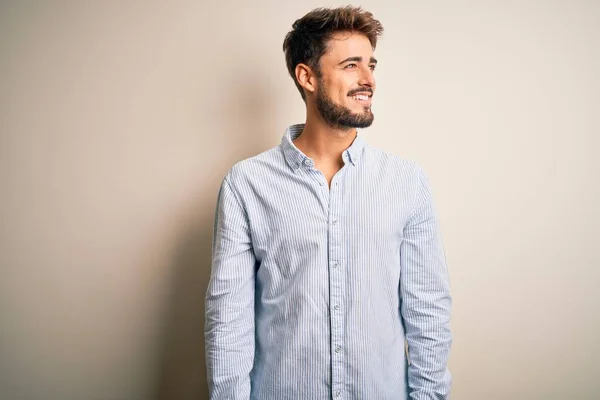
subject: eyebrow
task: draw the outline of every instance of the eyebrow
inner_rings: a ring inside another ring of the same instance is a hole
[[[362,62],[363,60],[364,59],[360,56],[353,56],[355,57],[350,57],[340,62],[338,65],[340,65],[347,62],[353,61],[358,62]],[[377,64],[377,60],[373,57],[371,57],[369,61],[373,64]]]

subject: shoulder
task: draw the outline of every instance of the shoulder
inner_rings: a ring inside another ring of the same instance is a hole
[[[225,177],[225,181],[234,189],[245,187],[253,181],[259,179],[265,179],[276,170],[285,162],[280,146],[275,146],[254,156],[239,161],[230,168]]]
[[[424,171],[420,164],[415,160],[409,159],[397,154],[369,144],[365,144],[365,160],[368,165],[374,168],[387,172],[396,179],[407,180],[414,182],[420,181],[425,175]]]
[[[373,146],[367,145],[365,154],[369,168],[376,168],[375,173],[383,177],[381,181],[386,183],[383,186],[387,188],[389,192],[397,194],[399,198],[405,198],[410,209],[415,209],[432,197],[432,191],[430,186],[429,179],[424,169],[416,160],[408,159],[394,153]]]

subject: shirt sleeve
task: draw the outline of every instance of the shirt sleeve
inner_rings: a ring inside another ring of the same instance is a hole
[[[451,385],[451,377],[447,365],[452,339],[450,328],[451,300],[450,287],[443,246],[430,188],[426,177],[421,168],[417,167],[419,175],[415,208],[404,229],[404,237],[401,247],[401,279],[400,283],[401,313],[406,332],[409,361],[408,374],[409,396],[415,400],[439,400],[448,398]]]
[[[227,176],[223,181],[218,196],[213,235],[212,260],[211,275],[206,296],[205,344],[209,391],[211,400],[248,400],[250,396],[250,373],[253,366],[255,349],[254,299],[255,291],[255,259],[252,246],[249,226],[247,216]]]

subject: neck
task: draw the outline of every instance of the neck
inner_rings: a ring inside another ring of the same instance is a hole
[[[294,140],[294,144],[305,154],[316,162],[323,161],[341,161],[343,152],[349,147],[356,138],[357,132],[355,128],[341,129],[337,129],[332,127],[323,120],[319,115],[308,114],[304,129],[300,135]]]

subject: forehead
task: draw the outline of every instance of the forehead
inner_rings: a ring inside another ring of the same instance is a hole
[[[373,50],[370,42],[367,36],[359,33],[345,32],[341,32],[333,35],[333,37],[328,41],[326,51],[322,58],[322,61],[327,62],[339,63],[349,57],[361,56],[366,60],[373,56]]]

